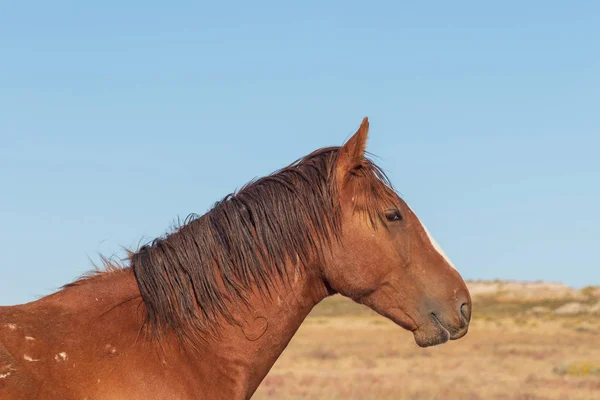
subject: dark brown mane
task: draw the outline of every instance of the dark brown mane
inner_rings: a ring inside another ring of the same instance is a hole
[[[249,183],[237,192],[227,196],[204,215],[191,217],[172,233],[145,246],[131,256],[131,263],[147,312],[147,325],[155,335],[171,330],[184,339],[191,339],[199,332],[210,332],[221,316],[230,323],[236,323],[231,311],[231,305],[247,303],[248,288],[255,286],[262,294],[268,294],[270,284],[274,279],[287,280],[286,263],[293,262],[301,273],[304,266],[319,263],[331,240],[336,240],[341,230],[341,214],[334,173],[339,147],[331,147],[318,150],[273,174]],[[381,197],[389,200],[393,192],[386,176],[374,163],[365,159],[354,175],[370,178],[362,180],[357,209],[366,213],[373,222],[382,216],[375,205]]]

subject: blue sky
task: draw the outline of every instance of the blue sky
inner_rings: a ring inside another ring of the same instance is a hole
[[[109,256],[164,233],[178,216],[205,212],[214,202],[252,178],[267,174],[319,147],[341,144],[358,126],[364,115],[372,121],[369,149],[466,278],[561,281],[576,286],[600,283],[600,266],[597,254],[600,244],[600,45],[599,4],[595,2],[426,2],[419,5],[412,2],[184,2],[172,3],[140,1],[91,3],[58,1],[42,3],[21,1],[2,5],[0,20],[0,304],[24,303],[46,294],[88,270],[99,252]]]

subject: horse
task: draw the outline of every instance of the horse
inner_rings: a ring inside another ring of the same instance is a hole
[[[463,337],[467,333],[471,315],[471,296],[459,273],[413,211],[398,194],[385,174],[366,154],[369,123],[366,117],[356,132],[341,146],[321,148],[268,176],[252,181],[217,203],[204,216],[192,215],[166,234],[140,247],[121,263],[105,260],[105,268],[97,268],[52,294],[27,304],[0,307],[0,399],[11,400],[222,399],[249,399],[315,305],[327,297],[338,293],[367,306],[412,333],[416,343],[423,348]]]

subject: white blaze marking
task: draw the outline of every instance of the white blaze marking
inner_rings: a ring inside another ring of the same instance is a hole
[[[31,357],[27,355],[24,355],[23,358],[27,361],[32,362],[36,362],[40,360],[38,359],[34,359]]]
[[[449,258],[445,253],[441,247],[433,237],[423,223],[421,223],[421,224],[425,231],[431,243],[435,249],[447,262],[452,268],[456,270],[456,268]]]
[[[457,270],[457,269],[446,254],[445,253],[441,247],[433,237],[426,227],[420,220],[414,211],[413,212],[413,213],[417,219],[418,222],[420,223],[428,237],[429,240],[434,249],[440,254],[453,269]]]

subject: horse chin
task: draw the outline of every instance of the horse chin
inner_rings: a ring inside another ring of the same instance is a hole
[[[421,326],[413,332],[414,338],[418,346],[423,347],[427,347],[439,345],[445,343],[451,339],[451,335],[449,331],[440,324],[433,323],[429,323]]]

